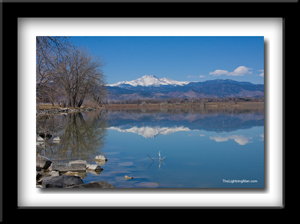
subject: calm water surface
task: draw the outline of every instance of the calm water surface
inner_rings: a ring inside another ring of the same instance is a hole
[[[95,164],[94,159],[96,155],[104,154],[108,160],[105,164],[100,164],[104,170],[100,173],[90,172],[81,174],[85,183],[103,180],[119,188],[264,188],[264,110],[244,111],[226,111],[185,109],[167,110],[144,110],[113,110],[40,117],[37,121],[37,130],[43,130],[47,128],[55,137],[60,136],[61,140],[58,144],[53,142],[53,137],[47,140],[45,145],[37,143],[37,153],[45,156],[56,162],[67,162],[80,159],[86,160],[91,164]],[[124,178],[125,174],[134,178],[128,180]]]

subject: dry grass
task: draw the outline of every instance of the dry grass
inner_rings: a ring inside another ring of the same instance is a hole
[[[211,103],[207,103],[206,102],[205,107],[203,103],[194,103],[196,104],[190,103],[177,103],[164,105],[156,104],[148,104],[144,105],[134,104],[111,104],[105,105],[105,108],[110,109],[132,109],[153,108],[196,108],[194,107],[201,108],[211,108],[236,109],[264,109],[264,102],[239,102],[235,103],[223,102],[209,102]]]
[[[51,104],[37,104],[36,107],[36,109],[40,110],[44,110],[55,109],[63,108],[63,106],[62,105],[54,104],[54,106]],[[79,109],[88,108],[83,106],[79,107],[70,107],[66,106],[66,108],[73,109]]]
[[[100,105],[96,102],[90,101],[86,101],[88,102],[84,102],[81,108],[94,108],[95,109],[100,108]]]

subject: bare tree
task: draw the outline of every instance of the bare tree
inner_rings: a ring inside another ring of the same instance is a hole
[[[106,95],[106,89],[104,85],[104,76],[101,68],[103,65],[103,61],[99,58],[94,57],[85,50],[81,48],[77,49],[73,48],[64,56],[63,60],[55,59],[56,65],[56,70],[53,76],[55,82],[61,85],[68,100],[68,105],[74,107],[80,107],[85,99],[89,98],[101,103]]]
[[[55,58],[62,58],[64,54],[68,53],[69,49],[71,45],[68,37],[59,37],[41,36],[37,36],[36,39],[36,88],[37,94],[36,96],[38,101],[46,101],[44,100],[50,101],[54,106],[54,101],[58,98],[61,93],[59,92],[60,86],[54,82],[53,77],[54,72],[55,74],[56,67],[56,63],[52,60]]]

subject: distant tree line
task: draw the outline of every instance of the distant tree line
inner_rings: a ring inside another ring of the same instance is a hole
[[[161,99],[163,100],[155,99],[140,99],[130,100],[114,101],[110,101],[109,104],[138,104],[142,105],[149,104],[159,104],[163,105],[172,104],[197,104],[202,103],[202,104],[206,103],[215,102],[228,102],[232,103],[243,102],[264,102],[264,97],[257,97],[259,98],[253,97],[225,97],[221,98],[194,98],[190,99],[186,98],[179,98]]]
[[[93,56],[86,49],[74,47],[67,37],[37,36],[36,39],[36,99],[38,103],[40,102],[51,103],[53,106],[55,102],[61,102],[71,107],[80,107],[85,100],[93,101],[99,104],[103,103],[107,95],[104,80],[104,76],[101,68],[104,64],[101,58]]]

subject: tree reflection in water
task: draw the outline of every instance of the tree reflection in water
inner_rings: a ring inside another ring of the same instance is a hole
[[[46,115],[37,117],[37,133],[42,132],[48,132],[52,134],[52,138],[44,138],[44,142],[37,146],[36,154],[39,154],[45,156],[54,161],[59,162],[67,162],[73,160],[87,160],[88,163],[92,163],[96,155],[101,154],[101,150],[104,144],[106,134],[107,122],[105,118],[105,112],[101,111],[94,111],[92,112],[88,112],[84,114],[80,113],[70,113],[67,115]],[[60,140],[58,143],[53,141],[53,138],[59,136]]]

